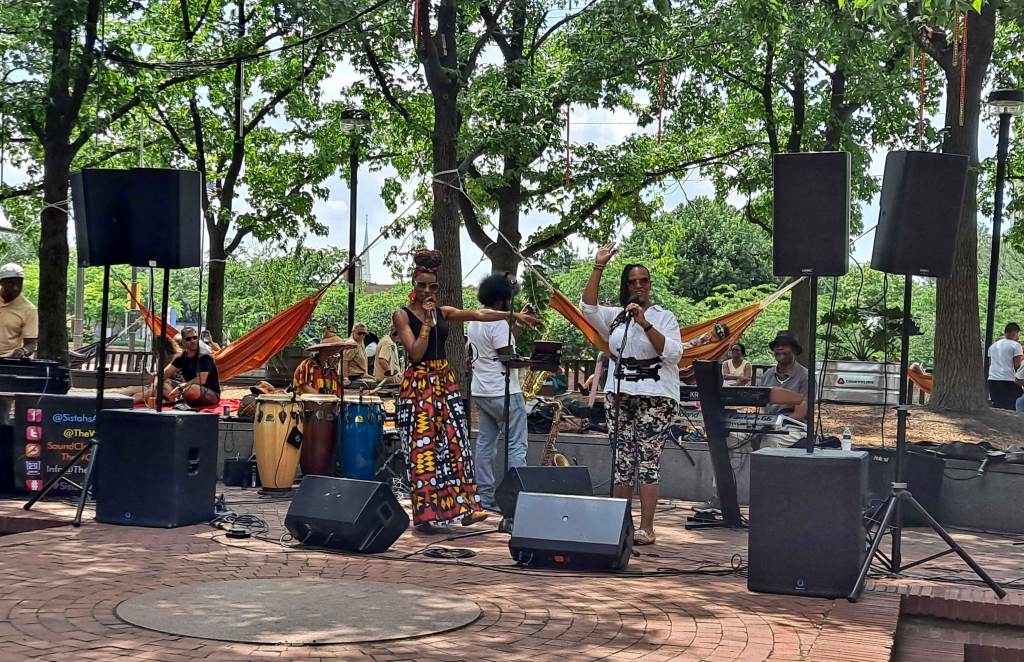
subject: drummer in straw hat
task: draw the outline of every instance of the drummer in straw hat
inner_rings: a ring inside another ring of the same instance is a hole
[[[312,356],[302,361],[295,370],[293,378],[293,390],[300,394],[330,394],[341,396],[343,387],[339,371],[341,352],[355,350],[355,344],[349,340],[335,336],[325,338],[321,341],[306,348],[306,352],[312,352]]]

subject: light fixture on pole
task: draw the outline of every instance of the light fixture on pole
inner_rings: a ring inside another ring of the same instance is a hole
[[[993,341],[996,293],[998,282],[1002,214],[1010,124],[1014,116],[1024,111],[1024,91],[1015,89],[1008,90],[996,90],[990,93],[987,103],[994,112],[998,113],[999,119],[997,151],[996,183],[992,229],[992,237],[985,330],[985,378],[988,379],[988,349]]]
[[[360,109],[347,109],[341,112],[340,125],[342,131],[351,134],[350,151],[350,208],[349,231],[349,267],[347,271],[348,293],[348,305],[347,328],[350,333],[355,321],[355,301],[356,279],[357,274],[354,261],[357,254],[356,244],[357,224],[357,174],[359,163],[359,145],[361,132],[370,122],[369,113]]]

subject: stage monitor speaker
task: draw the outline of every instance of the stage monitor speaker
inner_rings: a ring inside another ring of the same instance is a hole
[[[199,267],[201,263],[200,239],[201,231],[201,180],[198,172],[168,169],[135,168],[128,170],[85,169],[71,174],[72,196],[75,207],[76,236],[80,266],[127,264],[142,267],[173,268]]]
[[[165,410],[158,413],[151,410],[105,410],[99,413],[97,434],[100,444],[96,458],[96,520],[104,523],[169,528],[207,522],[214,518],[218,440],[218,417],[214,414]]]
[[[777,153],[773,160],[773,266],[775,275],[802,276],[806,275],[833,276],[845,275],[848,271],[851,161],[848,152]]]
[[[834,598],[847,595],[853,587],[866,552],[863,512],[868,476],[868,455],[860,451],[822,450],[809,454],[804,449],[763,449],[752,454],[750,482],[750,530],[748,540],[748,590],[761,592]]]
[[[366,553],[378,553],[386,551],[409,526],[409,518],[388,485],[380,482],[312,475],[306,475],[303,479],[286,515],[285,526],[295,541],[299,543]]]
[[[592,483],[588,468],[579,466],[560,467],[554,466],[524,466],[510,468],[505,477],[496,489],[495,499],[505,519],[514,519],[516,510],[518,496],[520,492],[588,496],[593,496]]]
[[[887,154],[881,193],[879,219],[875,233],[871,263],[872,268],[886,273],[942,277],[951,276],[968,172],[968,158],[963,155],[910,151],[898,151]]]
[[[633,539],[633,526],[628,500],[601,497],[531,493],[523,491],[519,495],[509,547],[512,558],[519,563],[529,566],[547,566],[588,569],[625,569],[631,559]]]

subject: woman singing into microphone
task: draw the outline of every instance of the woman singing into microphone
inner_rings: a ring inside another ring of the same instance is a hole
[[[671,422],[676,412],[680,395],[678,365],[683,353],[679,324],[673,313],[653,303],[650,298],[651,282],[650,272],[641,264],[627,264],[622,271],[619,292],[620,307],[598,306],[599,288],[604,269],[618,250],[613,242],[598,249],[590,277],[582,296],[582,313],[608,342],[612,355],[605,389],[610,441],[615,449],[614,497],[631,499],[634,491],[634,476],[638,471],[640,484],[641,522],[634,534],[634,543],[642,545],[655,543],[654,517],[659,495],[660,460],[665,441],[662,432]],[[618,434],[616,439],[615,410],[616,368],[620,359],[626,361],[626,375],[635,379],[621,379]],[[622,357],[616,356],[622,347]]]
[[[472,321],[491,322],[514,318],[515,324],[532,328],[538,321],[537,316],[484,309],[472,311],[437,304],[439,286],[437,276],[442,264],[442,255],[439,251],[420,249],[415,254],[414,289],[410,296],[410,303],[393,314],[393,322],[410,362],[401,385],[398,406],[398,424],[410,471],[413,518],[417,530],[431,532],[436,524],[445,524],[460,518],[463,526],[485,520],[489,514],[482,510],[474,481],[466,412],[463,405],[456,379],[446,359],[445,348],[449,323]]]

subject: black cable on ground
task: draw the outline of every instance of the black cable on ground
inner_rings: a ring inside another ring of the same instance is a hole
[[[696,569],[663,567],[651,571],[577,570],[559,570],[548,567],[532,567],[519,564],[500,565],[468,562],[452,551],[425,553],[431,549],[448,549],[432,544],[403,556],[396,556],[388,554],[362,554],[339,549],[318,547],[314,545],[288,544],[284,539],[292,537],[286,533],[278,538],[258,534],[253,537],[261,541],[277,544],[289,551],[301,548],[310,551],[318,551],[333,555],[356,558],[403,562],[453,564],[507,574],[519,574],[528,573],[533,576],[542,576],[550,578],[606,578],[631,579],[690,575],[715,577],[742,576],[746,569],[742,556],[736,554],[731,558],[729,567],[724,567],[713,561],[692,561],[699,564]],[[261,552],[240,545],[244,550],[256,553]]]

